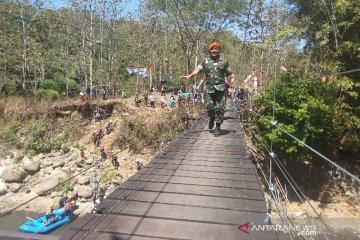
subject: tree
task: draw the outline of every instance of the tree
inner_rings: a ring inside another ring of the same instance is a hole
[[[163,24],[168,27],[165,28],[176,31],[179,36],[182,52],[185,53],[185,59],[187,63],[187,72],[191,71],[192,67],[192,60],[197,53],[196,50],[199,46],[205,46],[209,41],[217,38],[219,33],[228,27],[241,17],[244,12],[244,0],[222,1],[215,0],[207,1],[194,0],[186,1],[154,0],[147,0],[144,5],[151,11],[155,12],[155,15],[161,16]]]

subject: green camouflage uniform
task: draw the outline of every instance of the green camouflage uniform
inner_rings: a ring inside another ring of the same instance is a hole
[[[225,89],[226,91],[225,82],[226,78],[232,74],[232,72],[227,61],[221,57],[214,61],[208,56],[202,64],[198,65],[199,69],[204,72],[205,76],[205,96],[204,96],[209,118],[214,118],[216,123],[222,123],[224,118],[225,108]]]

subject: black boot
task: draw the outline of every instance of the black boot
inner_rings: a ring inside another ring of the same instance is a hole
[[[220,129],[221,123],[216,123],[216,127],[214,132],[214,136],[220,136]]]
[[[211,117],[209,123],[209,129],[213,129],[214,125],[215,118],[213,117]]]

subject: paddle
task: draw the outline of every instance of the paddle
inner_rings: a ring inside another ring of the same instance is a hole
[[[29,217],[25,217],[28,219],[33,221],[37,221],[34,219]]]

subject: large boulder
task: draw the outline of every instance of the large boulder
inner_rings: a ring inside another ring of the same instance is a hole
[[[0,182],[0,196],[1,196],[7,193],[8,192],[7,187],[3,182]]]
[[[50,176],[46,177],[32,189],[37,195],[42,196],[49,194],[53,191],[54,191],[55,187],[65,180],[68,176],[66,173],[60,170],[61,171],[54,171]]]
[[[65,161],[61,159],[57,158],[57,160],[55,157],[56,161],[54,161],[52,166],[54,167],[52,168],[63,167],[65,165]]]
[[[78,192],[78,196],[86,199],[90,199],[92,196],[92,188],[89,186],[81,185],[77,185],[73,188],[75,189],[73,190]]]
[[[52,174],[53,170],[53,167],[51,166],[47,166],[49,167],[44,168],[44,173],[47,174]]]
[[[6,167],[3,171],[2,175],[2,179],[6,182],[11,183],[22,183],[25,178],[26,178],[27,174],[24,170],[20,168]]]
[[[38,162],[28,161],[24,163],[23,169],[30,175],[32,175],[36,173],[40,170],[40,163]]]
[[[90,178],[87,176],[78,176],[77,179],[78,184],[82,185],[86,185],[90,183]]]
[[[9,184],[9,190],[13,193],[15,193],[19,191],[22,186],[22,184],[16,183],[11,183],[13,184]]]
[[[0,179],[2,176],[3,170],[6,168],[2,166],[0,166]],[[0,163],[2,159],[0,157]]]

